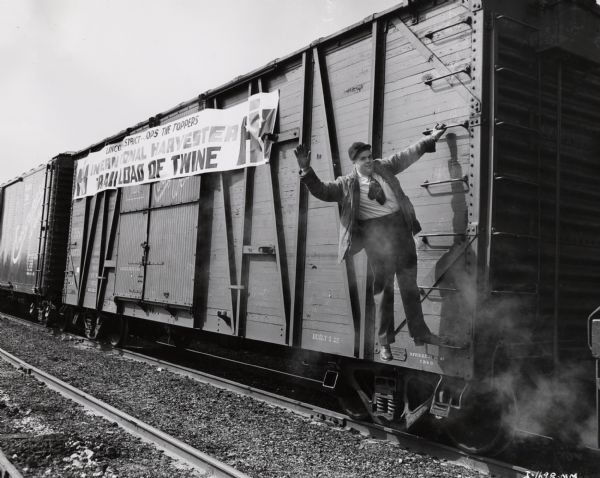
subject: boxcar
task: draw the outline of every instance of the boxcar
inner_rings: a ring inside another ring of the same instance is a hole
[[[599,11],[594,1],[408,1],[357,24],[127,129],[71,156],[77,161],[141,132],[169,124],[205,109],[229,109],[259,92],[279,91],[279,105],[270,159],[266,165],[108,190],[73,201],[63,301],[93,336],[102,322],[117,324],[119,335],[129,317],[167,325],[177,332],[188,329],[272,343],[337,356],[337,370],[373,416],[409,426],[429,410],[440,418],[466,411],[469,402],[487,402],[491,407],[489,380],[518,364],[543,369],[586,356],[586,316],[595,308],[600,282],[600,204],[599,197],[600,64]],[[396,295],[396,338],[391,365],[378,364],[369,269],[364,251],[339,264],[337,260],[339,205],[315,200],[301,185],[293,150],[300,141],[312,149],[312,167],[323,180],[332,180],[353,168],[345,153],[353,141],[369,142],[376,157],[384,157],[409,145],[438,121],[451,125],[434,153],[426,155],[398,177],[413,203],[424,230],[417,235],[419,284],[426,321],[432,330],[468,342],[465,349],[415,345],[407,331],[400,296]]]
[[[0,186],[0,293],[4,299],[9,297],[26,308],[33,314],[39,311],[42,315],[42,319],[46,320],[61,305],[66,255],[66,245],[70,216],[73,161],[68,155],[60,155],[48,162]]]

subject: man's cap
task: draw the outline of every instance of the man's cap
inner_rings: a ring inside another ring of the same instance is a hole
[[[360,152],[367,150],[371,150],[371,146],[372,145],[361,142],[354,142],[350,147],[348,151],[349,156],[352,161],[354,161]]]

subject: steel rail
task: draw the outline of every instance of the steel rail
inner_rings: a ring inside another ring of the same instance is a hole
[[[489,458],[472,455],[449,446],[433,442],[406,432],[376,424],[353,419],[346,415],[283,396],[278,395],[213,375],[132,351],[120,349],[115,349],[115,353],[125,358],[131,359],[162,368],[197,381],[253,398],[309,418],[317,419],[357,431],[363,435],[396,443],[410,451],[421,453],[451,462],[461,466],[497,477],[518,478],[527,476],[530,470]]]
[[[23,476],[0,449],[0,478],[23,478]]]
[[[346,415],[273,393],[160,359],[129,350],[106,346],[75,335],[77,339],[83,340],[91,346],[102,351],[113,353],[121,357],[158,367],[199,382],[249,397],[292,412],[302,416],[356,431],[363,435],[395,443],[409,451],[424,454],[495,477],[516,478],[531,476],[531,470],[499,461],[491,458],[472,455],[447,445],[437,443],[421,437],[389,427],[353,419]],[[42,328],[41,325],[3,314],[7,319],[27,325]]]
[[[242,473],[210,456],[165,433],[158,429],[139,420],[92,396],[29,364],[0,348],[0,357],[26,374],[34,377],[53,390],[93,412],[117,423],[128,432],[139,437],[144,441],[152,443],[169,455],[210,476],[225,478],[249,478],[246,474]]]
[[[192,349],[184,349],[188,352],[203,356],[217,359],[223,362],[227,362],[253,368],[259,370],[286,376],[294,379],[321,384],[323,380],[320,380],[291,373],[280,370],[262,366],[246,362],[236,360],[220,356],[213,354]],[[173,347],[173,345],[161,341],[157,341],[158,344],[168,347]]]
[[[265,371],[270,373],[274,373],[292,378],[292,379],[321,384],[323,380],[320,380],[291,373],[280,370],[262,366],[246,362],[240,361],[217,355],[192,349],[186,349],[186,351],[192,353],[220,360],[221,361],[253,368],[261,371]],[[5,314],[0,314],[0,316],[23,325],[41,328],[46,328],[45,325]],[[61,332],[61,334],[69,335],[90,344],[94,347],[106,350],[113,348],[110,345],[100,344],[99,343],[83,337],[65,332]],[[157,341],[156,343],[162,346],[169,347],[173,347],[173,345],[162,341]],[[114,349],[117,350],[124,350],[122,349]]]

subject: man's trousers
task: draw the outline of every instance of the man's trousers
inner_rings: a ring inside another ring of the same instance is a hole
[[[420,337],[430,332],[424,321],[420,299],[420,293],[416,282],[417,276],[417,259],[415,243],[408,227],[401,213],[394,213],[383,217],[359,221],[360,232],[374,278],[373,289],[376,328],[380,345],[388,345],[395,341],[394,326],[394,277],[397,277],[399,287],[410,335],[414,337]]]

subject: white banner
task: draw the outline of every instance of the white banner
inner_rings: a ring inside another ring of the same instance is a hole
[[[76,161],[74,199],[91,196],[101,191],[212,172],[225,171],[268,163],[272,142],[267,135],[273,133],[279,100],[279,92],[261,93],[251,96],[246,102],[224,110],[206,109],[166,124],[126,137],[119,143],[107,145],[101,151],[90,153],[87,157]]]

